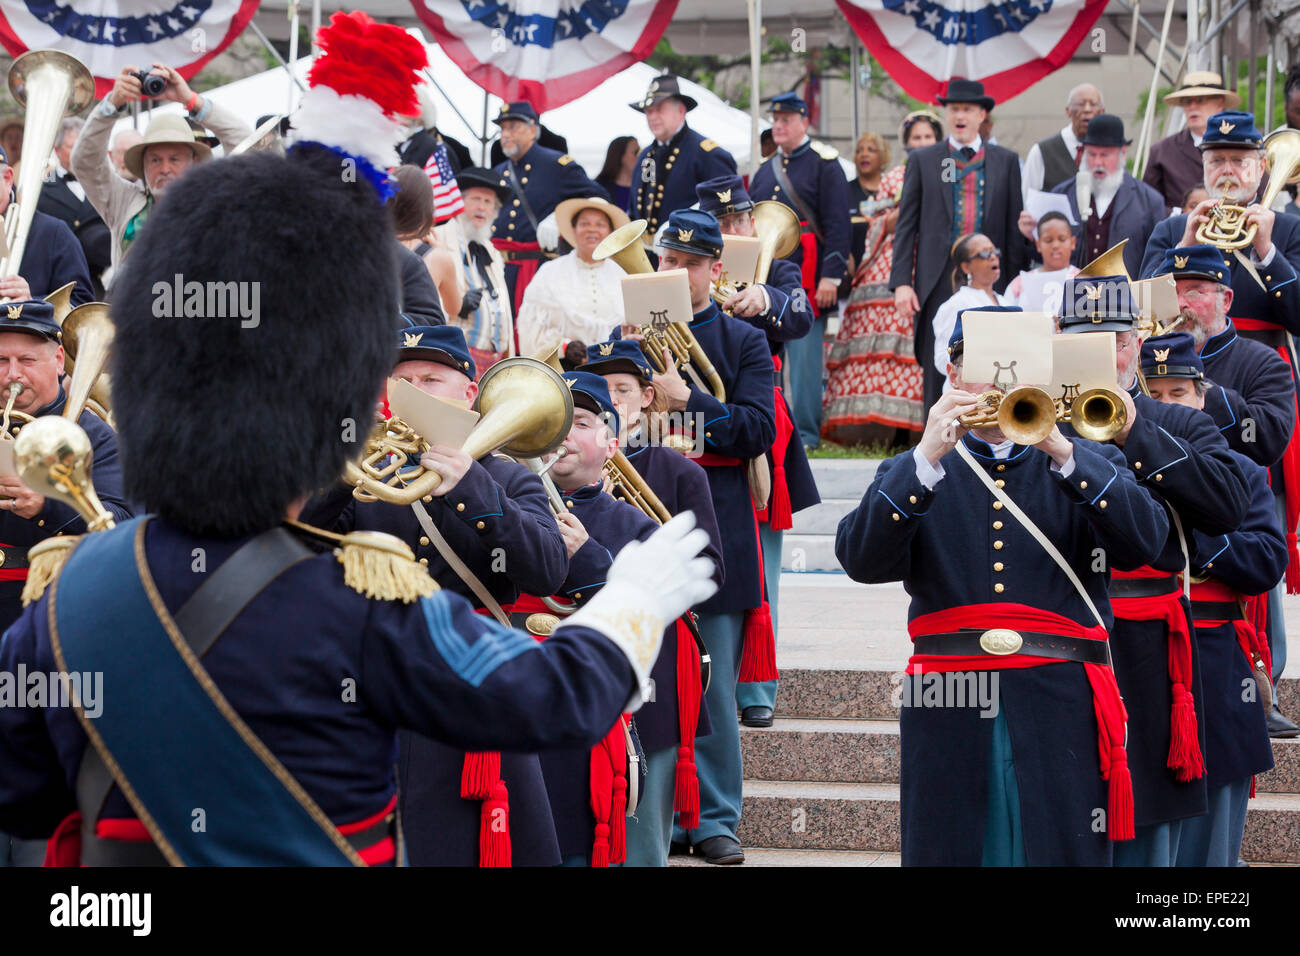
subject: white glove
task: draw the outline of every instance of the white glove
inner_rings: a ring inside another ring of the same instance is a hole
[[[554,212],[539,222],[536,231],[537,240],[541,248],[548,251],[555,251],[559,244],[559,234],[557,221]]]
[[[678,514],[646,540],[629,542],[615,557],[603,588],[581,609],[565,619],[561,627],[579,625],[601,632],[621,649],[632,665],[641,691],[624,708],[628,713],[637,710],[648,696],[650,672],[658,656],[665,627],[690,608],[709,599],[719,589],[713,579],[714,561],[699,554],[709,543],[707,532],[697,527],[694,514],[688,511]]]

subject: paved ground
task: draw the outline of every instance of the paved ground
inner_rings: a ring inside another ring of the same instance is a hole
[[[901,584],[864,585],[853,582],[843,573],[785,572],[781,577],[779,611],[778,665],[790,667],[870,669],[901,668],[911,653],[905,626],[909,599]],[[1288,595],[1283,601],[1292,648],[1299,648],[1289,656],[1285,677],[1300,678],[1300,595]]]

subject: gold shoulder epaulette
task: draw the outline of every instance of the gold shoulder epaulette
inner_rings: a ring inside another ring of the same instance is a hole
[[[335,545],[333,553],[343,567],[345,584],[364,596],[378,600],[392,600],[409,603],[437,592],[440,588],[425,566],[416,561],[410,548],[404,541],[387,533],[372,531],[354,531],[342,536],[297,521],[284,522],[292,530]]]
[[[568,154],[564,154],[557,159],[557,163],[561,166],[564,166],[574,161],[572,156]]]
[[[28,550],[28,575],[21,594],[21,604],[25,607],[39,600],[47,588],[57,577],[68,557],[81,539],[81,535],[57,535],[39,542]]]
[[[830,161],[838,158],[839,154],[835,148],[818,140],[812,140],[810,146],[822,159]]]
[[[715,141],[711,139],[703,139],[700,145],[703,151],[708,152],[718,147],[719,144]]]

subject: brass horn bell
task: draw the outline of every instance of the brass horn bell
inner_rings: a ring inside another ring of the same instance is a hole
[[[997,427],[1004,437],[1020,445],[1035,445],[1050,434],[1057,420],[1056,402],[1043,389],[1033,386],[1022,386],[1005,393],[992,389],[982,394],[975,410],[959,417],[960,424],[969,429]]]

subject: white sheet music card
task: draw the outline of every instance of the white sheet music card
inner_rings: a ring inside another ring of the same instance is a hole
[[[1018,304],[1027,311],[1044,312],[1054,316],[1059,315],[1063,295],[1064,283],[1069,277],[1069,270],[1055,270],[1046,272],[1036,271],[1028,271],[1020,273],[1021,291]]]
[[[426,393],[405,380],[388,379],[388,399],[391,413],[411,426],[419,436],[430,443],[460,448],[479,418],[479,413],[447,400]]]
[[[752,283],[755,278],[759,256],[763,245],[762,240],[756,237],[748,237],[733,235],[724,235],[723,240],[724,245],[721,260],[723,264],[722,281]]]
[[[7,437],[0,440],[0,476],[17,476],[14,452],[15,441]]]
[[[621,281],[625,310],[625,323],[632,325],[651,325],[659,327],[667,323],[678,321],[689,323],[693,315],[689,282],[686,269],[673,269],[655,273],[624,276]]]
[[[995,383],[1008,389],[1018,385],[1045,385],[1052,380],[1052,318],[1044,313],[1022,312],[1008,313],[968,312],[962,318],[964,344],[963,378],[968,384]]]
[[[1170,273],[1131,283],[1137,301],[1138,311],[1141,316],[1151,316],[1162,326],[1169,324],[1180,315],[1174,276]]]
[[[1052,398],[1060,398],[1068,387],[1078,386],[1079,393],[1095,387],[1117,388],[1116,337],[1113,332],[1057,335],[1053,337],[1053,381],[1048,391]]]

